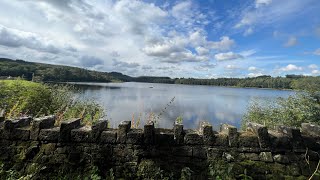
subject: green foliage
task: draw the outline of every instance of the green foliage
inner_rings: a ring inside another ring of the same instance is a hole
[[[319,118],[320,112],[320,104],[318,100],[312,94],[308,93],[299,93],[291,97],[285,98],[278,98],[277,100],[269,102],[255,102],[250,106],[248,111],[245,115],[243,119],[243,127],[245,127],[247,122],[254,122],[262,124],[268,127],[272,128],[277,125],[286,125],[296,127],[300,127],[301,123],[310,122],[320,124]]]
[[[287,98],[279,98],[274,101],[264,102],[260,102],[256,101],[249,107],[248,111],[245,115],[242,122],[243,128],[245,128],[247,122],[256,122],[264,125],[268,127],[272,128],[277,125],[284,125],[296,127],[300,127],[301,123],[310,122],[320,124],[319,115],[320,117],[320,77],[307,77],[301,76],[291,75],[286,78],[292,80],[291,84],[291,88],[299,91],[294,95]]]
[[[233,176],[232,172],[233,168],[233,164],[230,164],[222,160],[218,160],[220,161],[214,161],[210,163],[208,169],[209,173],[209,177],[213,178],[217,180],[229,180],[234,179]]]
[[[156,165],[154,161],[150,160],[142,160],[138,167],[137,176],[142,179],[162,179],[162,176],[163,172],[160,168],[160,167]]]
[[[3,99],[0,102],[0,108],[5,110],[5,115],[7,119],[13,119],[22,116],[30,116],[37,117],[54,114],[57,116],[58,121],[71,118],[82,118],[84,123],[89,124],[105,116],[104,112],[102,107],[93,100],[83,99],[74,96],[73,88],[69,86],[55,85],[48,85],[22,80],[0,80],[0,99]]]
[[[183,180],[188,180],[192,179],[192,175],[193,171],[188,167],[184,167],[181,171],[181,174],[180,179]]]
[[[176,123],[181,124],[183,123],[183,117],[182,116],[178,116],[175,121]]]

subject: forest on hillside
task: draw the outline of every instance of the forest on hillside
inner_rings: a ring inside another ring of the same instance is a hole
[[[160,83],[178,84],[199,85],[224,86],[241,87],[269,88],[280,89],[295,89],[299,87],[298,89],[303,89],[304,85],[298,85],[309,81],[316,82],[320,82],[320,77],[312,77],[300,75],[287,75],[284,77],[273,77],[266,75],[248,78],[228,78],[206,79],[184,78],[157,77],[153,76],[147,76],[133,77],[117,72],[102,72],[90,70],[82,68],[58,65],[30,62],[22,60],[13,60],[4,58],[0,58],[0,77],[4,78],[11,77],[22,77],[22,79],[45,82],[87,82],[137,82]]]

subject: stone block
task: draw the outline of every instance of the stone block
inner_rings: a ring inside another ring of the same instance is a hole
[[[260,124],[254,123],[249,122],[247,125],[248,130],[252,131],[253,132],[258,136],[259,144],[261,148],[266,148],[270,147],[270,140],[267,127],[264,126]]]
[[[301,128],[303,133],[306,134],[313,136],[320,137],[320,126],[314,124],[308,123],[302,123]]]
[[[228,143],[230,147],[238,147],[238,141],[239,133],[237,132],[237,128],[233,126],[226,124],[222,124],[220,128],[220,132],[224,134],[227,134],[228,136]]]
[[[271,131],[269,131],[270,137],[270,142],[273,150],[278,151],[283,151],[290,150],[292,149],[291,138],[288,136],[277,132]]]
[[[200,135],[201,133],[203,137],[203,141],[205,145],[213,145],[214,143],[214,136],[215,138],[213,130],[212,125],[211,125],[208,123],[202,122],[200,126]]]
[[[215,137],[216,137],[215,139],[214,146],[218,146],[227,147],[229,145],[228,136],[227,134],[216,134]]]
[[[199,146],[194,146],[196,147],[192,147],[192,157],[202,159],[206,159],[207,157],[207,151],[205,147]]]
[[[59,140],[60,132],[60,127],[54,127],[56,128],[46,129],[41,129],[39,134],[38,138],[40,141],[57,142]]]
[[[183,125],[176,122],[174,125],[174,139],[176,144],[179,145],[183,144],[184,142],[184,136],[185,134],[183,129]]]
[[[118,143],[126,143],[126,138],[127,134],[129,131],[131,127],[131,121],[122,121],[119,125],[118,127],[117,140]]]
[[[26,141],[30,139],[30,128],[17,128],[13,130],[10,135],[10,139],[15,140],[19,140]]]
[[[131,144],[142,144],[143,142],[143,134],[144,134],[142,129],[131,129],[127,134],[127,136],[126,143]]]
[[[176,146],[178,147],[174,147],[172,153],[173,151],[173,155],[175,156],[182,157],[192,157],[193,153],[192,152],[192,147],[188,146]]]
[[[39,118],[35,118],[32,122],[30,135],[30,139],[35,140],[39,139],[38,138],[39,133],[41,129],[47,129],[53,127],[55,123],[55,116],[53,115],[51,116],[47,116]]]
[[[154,123],[152,122],[150,122],[144,125],[144,143],[147,144],[153,144],[154,142],[154,133],[155,135],[154,128]]]
[[[259,155],[259,159],[264,162],[273,162],[273,160],[272,153],[270,152],[261,152]]]
[[[99,120],[94,124],[92,126],[92,137],[94,140],[98,140],[102,132],[103,131],[108,128],[108,120],[101,119]]]
[[[59,140],[62,142],[68,142],[70,139],[71,134],[71,130],[79,127],[80,125],[80,123],[81,119],[79,118],[73,118],[75,119],[71,119],[66,121],[62,121],[60,127],[60,136]]]
[[[90,126],[83,126],[83,127],[76,129],[72,129],[71,132],[70,140],[76,142],[94,142],[94,140],[92,136],[92,130]]]
[[[20,128],[22,127],[29,126],[32,119],[31,117],[21,117],[21,118],[14,120],[8,120],[4,121],[4,129],[7,130],[11,131],[12,130],[16,128]]]
[[[190,131],[186,133],[184,139],[185,144],[190,145],[199,145],[203,144],[203,140],[202,136],[199,135],[198,132],[194,131]]]
[[[174,143],[174,134],[173,130],[157,128],[156,130],[155,128],[155,144],[163,146],[174,145],[175,141]]]
[[[274,161],[282,164],[289,164],[290,161],[289,160],[287,156],[286,155],[278,154],[273,157]]]
[[[259,145],[259,141],[257,136],[256,135],[249,132],[242,132],[244,133],[240,133],[239,138],[239,147],[246,147],[255,148],[260,147]]]
[[[104,131],[101,134],[100,138],[100,142],[106,144],[115,144],[117,141],[117,130],[112,129],[108,129]]]

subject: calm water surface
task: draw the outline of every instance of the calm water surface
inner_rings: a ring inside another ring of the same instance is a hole
[[[111,122],[111,126],[117,127],[118,123],[124,120],[132,120],[133,116],[136,121],[140,115],[141,119],[141,127],[148,119],[151,113],[157,115],[162,112],[159,122],[157,126],[165,128],[172,128],[174,120],[179,116],[183,116],[183,123],[186,128],[197,128],[200,121],[207,121],[214,125],[215,130],[221,123],[227,123],[239,127],[241,126],[241,120],[248,107],[253,100],[260,100],[264,101],[274,99],[278,97],[287,97],[295,92],[290,91],[261,89],[234,88],[205,86],[166,84],[161,84],[141,83],[129,82],[127,83],[76,83],[83,92],[82,96],[95,99],[99,103],[104,106],[108,118]],[[170,102],[174,97],[174,101],[171,104]]]

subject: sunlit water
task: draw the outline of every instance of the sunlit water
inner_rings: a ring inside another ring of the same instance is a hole
[[[112,127],[116,127],[122,120],[132,120],[134,116],[135,123],[139,118],[141,119],[140,128],[150,118],[151,114],[158,116],[161,112],[157,125],[158,127],[167,128],[172,128],[174,120],[179,116],[183,116],[183,123],[185,128],[197,128],[200,121],[208,121],[217,129],[223,123],[227,123],[239,127],[241,126],[241,120],[249,105],[255,100],[265,101],[275,99],[278,97],[287,97],[295,92],[290,91],[263,89],[235,88],[207,86],[186,85],[166,84],[136,83],[132,81],[127,83],[77,83],[82,92],[83,97],[94,99],[98,102],[105,108],[107,115]]]

